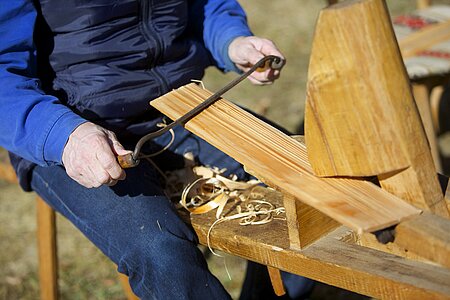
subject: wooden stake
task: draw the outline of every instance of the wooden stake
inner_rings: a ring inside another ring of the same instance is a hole
[[[426,135],[429,145],[435,168],[437,172],[442,173],[442,167],[439,149],[436,132],[435,128],[433,124],[432,114],[430,104],[430,91],[428,87],[424,84],[414,84],[412,85],[414,97],[417,105],[421,120],[423,124]]]
[[[432,4],[432,0],[417,0],[417,4],[416,5],[418,9],[423,9],[428,7]]]
[[[305,204],[289,194],[283,192],[283,204],[286,211],[286,215],[290,245],[291,248],[299,250],[305,248],[326,234],[338,227],[340,224],[331,218],[310,206]]]
[[[39,278],[41,299],[52,300],[58,299],[58,288],[57,281],[58,277],[57,270],[57,254],[56,231],[55,211],[39,197],[37,197],[37,236],[38,244],[39,266]]]
[[[270,276],[271,281],[274,291],[277,296],[281,296],[286,294],[286,290],[285,290],[281,276],[280,270],[276,268],[268,266],[269,278]]]
[[[370,176],[382,174],[379,178],[381,184],[384,189],[421,209],[428,210],[443,216],[448,216],[429,147],[416,105],[414,101],[406,71],[401,58],[384,0],[364,0],[362,1],[348,1],[323,9],[318,20],[313,44],[308,76],[307,97],[305,112],[305,135],[309,159],[316,174],[322,176]]]

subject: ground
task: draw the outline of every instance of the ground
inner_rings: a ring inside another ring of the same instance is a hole
[[[226,97],[260,113],[290,130],[295,131],[302,119],[305,95],[305,86],[309,53],[315,20],[320,9],[325,5],[325,1],[309,0],[300,1],[296,0],[272,1],[266,0],[241,0],[242,4],[247,11],[249,20],[255,34],[273,39],[285,54],[288,62],[279,81],[274,86],[262,87],[255,87],[248,83],[243,83],[228,93]],[[35,195],[21,192],[17,186],[0,181],[0,299],[38,299],[37,263],[35,228]],[[60,278],[59,284],[63,299],[125,299],[118,281],[114,266],[88,241],[70,224],[62,218],[58,217],[59,266]],[[211,269],[218,276],[236,300],[238,296],[245,266],[245,261],[229,256],[209,260]],[[215,91],[234,78],[235,74],[224,75],[210,68],[203,82],[209,90]],[[360,297],[321,285],[314,292],[312,299],[347,299]],[[415,4],[415,0],[387,0],[389,8],[394,15],[412,10]],[[443,134],[440,139],[442,152],[445,157],[450,157],[450,135]],[[231,275],[231,281],[228,277],[226,267]],[[444,3],[444,0],[435,3]]]

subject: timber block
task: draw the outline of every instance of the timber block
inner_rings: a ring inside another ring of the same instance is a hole
[[[247,259],[285,271],[376,298],[385,299],[450,299],[450,270],[441,266],[407,259],[391,254],[357,245],[349,235],[349,229],[342,226],[319,239],[303,250],[291,249],[288,232],[288,226],[286,220],[278,218],[267,224],[251,226],[240,226],[238,220],[233,220],[217,224],[211,231],[211,227],[215,219],[214,211],[205,214],[188,216],[184,214],[185,220],[191,224],[197,235],[201,244]],[[281,206],[283,201],[281,193],[265,188],[266,200],[277,206]]]

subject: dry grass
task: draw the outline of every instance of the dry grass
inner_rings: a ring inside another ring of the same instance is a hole
[[[245,82],[228,93],[226,97],[259,112],[266,110],[268,118],[277,122],[286,128],[294,131],[302,119],[305,94],[305,83],[308,60],[315,19],[320,8],[324,6],[325,1],[309,0],[295,0],[273,1],[265,0],[241,0],[242,4],[248,13],[249,19],[255,34],[273,39],[286,55],[288,63],[283,71],[282,78],[273,86],[256,88]],[[35,232],[35,206],[34,195],[21,192],[17,186],[0,182],[0,294],[0,299],[38,299],[37,262]],[[124,299],[115,271],[115,266],[110,262],[64,219],[58,216],[58,234],[60,266],[60,287],[63,299]],[[224,267],[223,259],[211,259],[210,264],[213,271],[221,280],[234,298],[238,296],[245,266],[242,260],[227,256],[226,260],[233,280],[229,280]],[[234,74],[223,75],[211,68],[203,82],[212,92],[230,81]],[[410,0],[392,0],[387,3],[394,15],[412,9],[416,1]],[[333,290],[328,292],[317,292],[313,299],[336,299],[338,294]],[[436,3],[444,3],[444,0]]]

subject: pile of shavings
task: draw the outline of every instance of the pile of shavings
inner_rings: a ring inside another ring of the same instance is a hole
[[[214,252],[210,245],[210,235],[213,228],[218,224],[226,221],[239,220],[239,224],[244,226],[249,225],[259,225],[268,223],[281,214],[285,213],[284,207],[276,207],[271,203],[265,200],[262,193],[255,191],[255,188],[262,183],[258,180],[242,181],[238,181],[236,176],[226,177],[222,175],[226,170],[224,169],[212,168],[204,166],[197,166],[192,169],[194,173],[198,178],[186,186],[181,195],[180,205],[193,214],[202,214],[217,209],[215,222],[210,226],[207,236],[207,244],[210,251],[215,255],[220,256]],[[225,206],[231,202],[232,211],[225,212]]]

